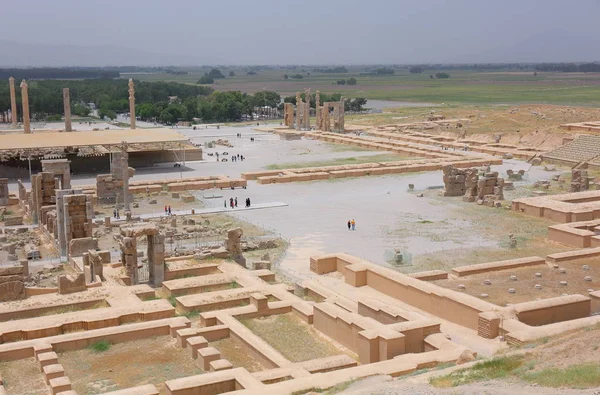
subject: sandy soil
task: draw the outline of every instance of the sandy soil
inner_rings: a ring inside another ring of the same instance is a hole
[[[38,362],[33,357],[21,360],[0,362],[0,377],[2,378],[5,388],[10,395],[14,394],[25,395],[48,395],[48,388],[45,383],[43,375],[40,371]]]
[[[504,307],[508,302],[512,304],[534,300],[560,296],[564,294],[578,294],[587,295],[589,289],[596,289],[600,283],[600,278],[598,274],[600,270],[600,262],[588,259],[562,263],[560,267],[566,269],[566,274],[559,273],[559,269],[555,269],[547,265],[520,268],[495,272],[478,274],[461,278],[455,277],[444,280],[432,281],[436,284],[459,292],[458,284],[464,284],[466,288],[463,292],[479,298],[482,293],[490,295],[485,300]],[[583,271],[582,266],[586,264],[590,267],[590,271]],[[592,282],[583,281],[586,276],[592,276]],[[517,275],[517,281],[509,280],[510,275]],[[517,292],[513,294],[508,293],[508,288],[514,288]],[[483,281],[487,279],[491,281],[493,285],[485,285]],[[559,281],[567,281],[567,286],[560,285]],[[533,287],[537,284],[541,285],[542,289],[538,290]],[[543,275],[540,279],[534,275],[538,272]]]
[[[221,353],[221,358],[226,359],[232,364],[234,368],[240,367],[244,367],[250,372],[257,372],[265,370],[265,368],[259,361],[252,357],[250,353],[247,352],[246,347],[242,345],[239,341],[233,338],[226,338],[221,340],[209,343],[209,346],[214,347]]]
[[[277,315],[253,319],[241,320],[241,322],[273,347],[289,360],[293,362],[301,362],[314,359],[337,355],[344,353],[356,359],[357,357],[350,351],[339,345],[335,345],[333,341],[314,329],[312,326],[306,323],[292,313]],[[289,341],[293,338],[293,342]]]
[[[165,394],[164,381],[203,373],[187,349],[179,347],[176,340],[168,336],[163,336],[112,345],[108,351],[96,352],[90,349],[84,349],[59,354],[59,361],[65,369],[65,373],[71,379],[74,389],[80,394],[97,394],[147,384],[152,384],[156,385],[161,394]]]

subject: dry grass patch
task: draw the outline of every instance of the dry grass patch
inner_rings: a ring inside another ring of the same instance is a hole
[[[343,349],[327,339],[319,332],[310,325],[306,323],[292,313],[277,315],[252,319],[240,320],[243,324],[281,353],[284,357],[293,362],[300,362],[337,355],[345,353],[355,358],[349,351]]]

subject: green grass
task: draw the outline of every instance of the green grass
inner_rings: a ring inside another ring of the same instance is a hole
[[[379,162],[398,161],[412,159],[419,159],[415,157],[408,158],[392,154],[379,154],[379,155],[355,157],[344,158],[329,160],[306,162],[293,163],[271,164],[264,167],[267,170],[274,170],[317,167],[336,166]]]
[[[174,307],[176,307],[176,297],[174,296],[169,296],[168,299],[169,303]]]
[[[469,369],[462,369],[446,375],[432,378],[429,383],[436,387],[453,387],[480,381],[485,381],[495,379],[500,379],[506,377],[523,365],[524,361],[522,356],[511,356],[507,357],[500,357],[478,363]]]
[[[199,311],[191,311],[187,312],[180,315],[183,316],[189,319],[197,318],[199,315],[200,314]]]
[[[303,73],[301,68],[290,70],[275,68],[268,70],[260,70],[257,75],[247,77],[245,69],[234,67],[222,68],[226,75],[229,70],[235,70],[236,77],[218,80],[212,87],[217,90],[241,90],[250,94],[265,88],[289,95],[310,87],[323,93],[343,92],[346,97],[364,97],[368,99],[440,103],[487,104],[508,103],[512,104],[531,103],[596,106],[600,105],[600,73],[539,73],[535,77],[532,72],[481,72],[470,70],[449,70],[450,78],[442,80],[429,78],[429,74],[434,74],[440,70],[428,69],[422,74],[410,74],[407,69],[397,69],[395,75],[382,77],[359,75],[364,71],[364,67],[348,67],[349,73],[333,74],[314,72],[309,68],[305,68],[310,74]],[[188,68],[189,75],[151,74],[123,74],[122,78],[132,77],[139,80],[152,81],[171,81],[189,84],[195,84],[208,68]],[[359,81],[356,86],[337,86],[334,81],[354,77]],[[301,80],[284,80],[283,75],[301,73],[305,77]]]
[[[111,345],[111,343],[105,340],[101,340],[91,345],[90,346],[89,348],[95,352],[104,352],[110,349]]]
[[[565,369],[550,368],[535,372],[525,374],[521,377],[527,381],[533,383],[537,383],[539,386],[561,388],[565,387],[572,388],[591,388],[600,386],[600,364],[596,363],[589,363],[569,366]]]

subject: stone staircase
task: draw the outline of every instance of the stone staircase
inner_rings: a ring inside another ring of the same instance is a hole
[[[581,162],[593,162],[595,158],[600,157],[600,140],[600,136],[582,135],[570,142],[552,151],[543,154],[543,159],[546,160],[565,162],[573,166]],[[600,162],[600,158],[596,159],[596,161]]]

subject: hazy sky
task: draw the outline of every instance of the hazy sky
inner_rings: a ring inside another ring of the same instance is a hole
[[[581,61],[600,60],[600,0],[287,0],[108,0],[96,1],[74,0],[21,0],[2,2],[0,29],[0,65],[86,65],[99,62],[106,64],[214,64],[286,64],[429,63]]]

